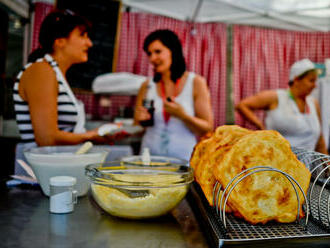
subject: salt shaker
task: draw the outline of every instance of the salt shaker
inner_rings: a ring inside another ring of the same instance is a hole
[[[74,210],[74,206],[77,202],[77,191],[73,189],[77,181],[76,178],[68,176],[57,176],[55,177],[51,177],[49,182],[50,188],[50,212],[53,213],[69,213],[73,211]]]

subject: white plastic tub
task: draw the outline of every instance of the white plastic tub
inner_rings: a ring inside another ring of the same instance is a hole
[[[86,194],[89,188],[89,182],[84,174],[86,165],[96,163],[103,163],[110,149],[100,148],[94,147],[87,152],[88,153],[78,155],[73,153],[81,146],[51,146],[47,147],[40,147],[28,149],[23,152],[34,173],[45,195],[49,196],[49,178],[55,176],[71,176],[77,179],[76,189],[78,192],[78,196],[82,196]]]

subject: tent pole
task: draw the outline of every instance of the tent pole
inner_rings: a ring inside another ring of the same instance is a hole
[[[234,112],[233,90],[233,66],[232,61],[233,51],[232,53],[233,45],[233,25],[231,24],[227,24],[227,30],[226,61],[226,113],[226,117],[225,121],[227,125],[231,125],[235,123]]]
[[[128,6],[132,8],[137,8],[135,9],[141,10],[145,12],[149,12],[157,15],[161,15],[166,16],[171,18],[176,19],[183,21],[186,21],[185,17],[182,16],[177,13],[174,13],[170,11],[163,9],[159,10],[159,9],[151,5],[146,5],[140,2],[136,2],[128,0],[121,0],[124,6]]]
[[[193,22],[195,22],[197,17],[202,5],[203,1],[204,0],[198,0],[198,2],[195,9],[190,21]]]

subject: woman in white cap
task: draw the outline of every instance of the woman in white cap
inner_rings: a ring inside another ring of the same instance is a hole
[[[267,90],[246,98],[236,105],[236,109],[247,119],[259,129],[277,130],[290,142],[291,146],[312,150],[327,154],[327,151],[321,129],[320,121],[321,119],[319,103],[310,94],[315,87],[318,76],[317,70],[312,62],[308,59],[304,59],[294,63],[290,68],[289,85],[288,89]],[[255,115],[254,110],[266,110],[265,124]]]

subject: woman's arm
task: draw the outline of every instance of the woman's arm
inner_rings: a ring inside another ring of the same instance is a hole
[[[165,110],[172,115],[182,120],[189,129],[197,135],[203,135],[208,132],[213,130],[213,115],[210,98],[210,94],[207,85],[206,81],[202,76],[196,75],[194,82],[194,88],[193,92],[195,116],[188,115],[184,110],[182,106],[174,101],[168,102],[170,101],[165,101],[164,104]]]
[[[315,150],[319,152],[324,154],[328,154],[328,151],[327,151],[324,139],[322,132],[321,130],[320,136],[316,145]],[[315,99],[315,105],[318,116],[319,121],[320,125],[320,127],[322,122],[320,107],[318,102],[315,98],[314,101]]]
[[[138,93],[136,101],[135,109],[134,114],[134,125],[137,125],[142,121],[150,119],[151,117],[148,111],[143,105],[143,101],[145,97],[147,91],[148,85],[148,81],[145,81],[141,86]]]
[[[254,110],[268,110],[276,108],[278,100],[276,91],[272,90],[267,90],[269,91],[263,91],[253,96],[248,97],[244,99],[239,103],[235,106],[236,110],[237,110],[248,120],[252,123],[259,129],[263,130],[266,128],[265,127],[261,120],[254,114]]]
[[[30,66],[24,73],[21,78],[19,89],[19,94],[27,103],[28,101],[32,125],[34,132],[36,143],[40,146],[65,145],[81,143],[88,140],[99,142],[106,142],[106,138],[99,137],[96,130],[89,131],[85,133],[79,134],[72,133],[59,130],[57,122],[58,115],[57,114],[57,107],[58,85],[55,73],[49,65],[49,64],[45,62],[37,63]]]

